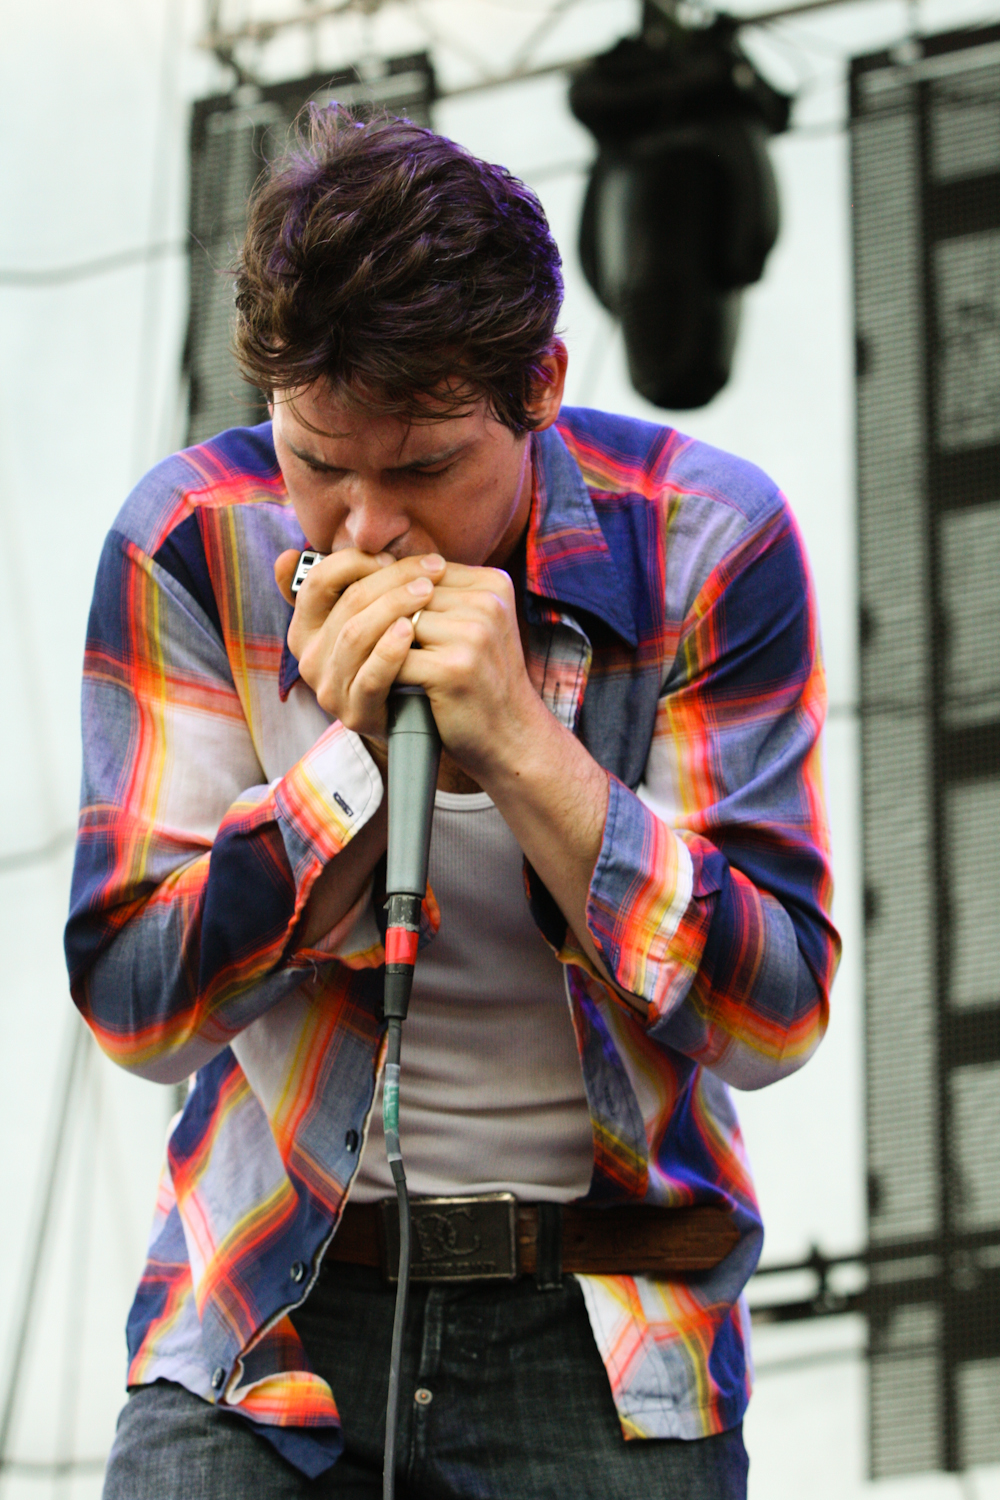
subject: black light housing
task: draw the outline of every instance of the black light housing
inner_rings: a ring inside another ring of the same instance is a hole
[[[779,230],[778,192],[766,145],[768,137],[787,128],[791,101],[760,76],[737,42],[737,21],[724,15],[702,30],[686,28],[647,5],[644,34],[622,40],[579,72],[570,89],[570,109],[598,140],[599,152],[586,193],[580,233],[580,253],[585,276],[603,305],[621,321],[631,380],[637,391],[657,406],[687,410],[705,405],[728,381],[739,323],[742,289],[759,279]]]

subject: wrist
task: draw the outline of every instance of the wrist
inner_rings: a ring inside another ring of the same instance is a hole
[[[530,686],[517,707],[495,715],[491,721],[489,737],[481,754],[477,758],[478,764],[464,767],[477,778],[485,790],[507,788],[514,788],[545,766],[547,756],[558,754],[562,731],[561,726]]]
[[[376,765],[381,775],[383,784],[387,783],[388,763],[388,742],[385,737],[367,734],[361,734],[360,737],[367,751]]]
[[[505,735],[498,743],[497,752],[479,779],[497,804],[517,801],[538,812],[546,812],[558,805],[579,804],[580,798],[589,810],[599,804],[601,828],[607,805],[607,775],[572,732],[561,724],[532,689],[533,705],[530,714],[518,722],[516,730]]]

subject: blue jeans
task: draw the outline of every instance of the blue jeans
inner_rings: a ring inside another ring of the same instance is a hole
[[[570,1277],[556,1290],[540,1291],[529,1277],[513,1283],[412,1287],[404,1351],[397,1491],[400,1500],[658,1500],[745,1500],[748,1462],[739,1428],[698,1441],[624,1441],[602,1361],[596,1350],[580,1288]],[[325,1269],[308,1303],[293,1316],[314,1368],[331,1382],[341,1416],[346,1448],[336,1465],[312,1482],[298,1472],[238,1416],[202,1401],[178,1386],[163,1382],[136,1389],[122,1413],[105,1480],[104,1500],[283,1500],[328,1497],[380,1500],[384,1420],[394,1293],[374,1270],[335,1264]]]

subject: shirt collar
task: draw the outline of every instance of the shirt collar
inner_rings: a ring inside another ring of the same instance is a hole
[[[616,562],[601,527],[587,486],[559,431],[554,427],[532,435],[533,493],[526,543],[526,585],[530,594],[572,608],[579,608],[600,619],[633,648],[637,645],[638,635],[629,592],[623,585]]]
[[[279,669],[278,686],[280,701],[285,702],[292,688],[300,677],[298,661],[290,651],[287,636],[294,610],[292,606],[287,606],[288,616]]]

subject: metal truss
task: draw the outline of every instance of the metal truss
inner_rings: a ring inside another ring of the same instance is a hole
[[[544,5],[531,6],[538,18],[499,70],[480,57],[455,21],[454,6],[444,15],[440,0],[316,0],[301,0],[296,9],[229,22],[224,18],[225,0],[208,0],[205,30],[199,44],[234,71],[240,83],[258,83],[256,60],[270,43],[290,31],[342,25],[360,19],[371,23],[382,11],[395,10],[423,33],[423,46],[429,50],[450,52],[472,66],[475,76],[467,83],[438,90],[438,98],[450,98],[559,73],[571,73],[590,60],[589,55],[551,59],[542,57],[543,46],[565,18],[593,0],[550,0]],[[762,27],[821,9],[865,3],[869,0],[798,0],[792,4],[773,6],[739,19],[741,27]],[[706,23],[717,13],[710,0],[649,0],[647,7],[684,21]],[[527,15],[529,5],[508,0],[511,15]],[[463,13],[471,17],[479,7],[466,6]],[[637,26],[643,6],[636,1]]]

